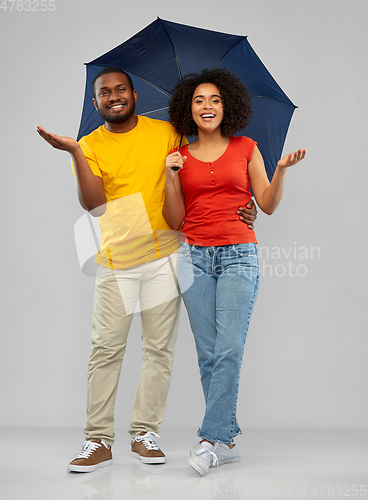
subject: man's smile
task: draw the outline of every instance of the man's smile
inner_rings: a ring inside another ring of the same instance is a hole
[[[122,109],[126,106],[126,103],[120,102],[119,103],[115,103],[108,106],[107,107],[108,109],[112,109],[118,111]]]

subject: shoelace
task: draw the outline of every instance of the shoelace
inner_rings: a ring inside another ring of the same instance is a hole
[[[95,451],[103,445],[100,443],[90,441],[86,441],[84,445],[80,454],[76,457],[77,459],[82,458],[86,458],[88,459],[92,454]]]
[[[147,433],[143,435],[139,435],[135,437],[134,441],[141,442],[145,446],[147,450],[155,450],[159,451],[160,450],[158,446],[157,440],[160,436],[157,434],[153,432],[147,432]]]
[[[201,456],[202,455],[204,459],[210,458],[209,459],[211,464],[211,460],[213,465],[215,468],[218,464],[218,458],[215,452],[210,450],[206,447],[203,447],[203,449],[197,450],[196,453],[197,456]]]

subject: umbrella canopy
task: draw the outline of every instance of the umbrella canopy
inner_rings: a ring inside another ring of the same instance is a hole
[[[116,66],[127,72],[131,76],[138,95],[136,114],[168,121],[168,104],[173,88],[181,77],[189,73],[197,73],[205,69],[224,68],[237,75],[251,93],[253,116],[248,126],[236,135],[246,135],[256,141],[264,159],[267,173],[270,180],[281,154],[289,125],[295,107],[270,74],[252,48],[246,37],[216,32],[170,22],[159,18],[125,42],[98,58],[86,64],[87,70],[85,96],[78,139],[88,134],[104,122],[94,107],[92,101],[93,96],[91,85],[93,79],[102,68],[109,66]]]

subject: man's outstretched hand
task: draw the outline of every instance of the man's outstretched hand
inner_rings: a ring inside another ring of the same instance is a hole
[[[255,204],[253,199],[249,199],[251,200],[247,203],[246,208],[242,207],[240,207],[236,213],[240,216],[240,220],[246,224],[247,224],[249,228],[253,230],[254,228],[254,223],[257,217],[257,208]]]
[[[61,137],[54,134],[48,132],[44,129],[38,125],[37,131],[41,137],[53,147],[60,150],[66,151],[72,153],[80,147],[77,141],[69,137]]]

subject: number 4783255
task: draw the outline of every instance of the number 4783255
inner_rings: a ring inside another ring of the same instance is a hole
[[[15,11],[22,12],[20,11],[31,12],[29,11],[37,12],[54,11],[56,7],[55,0],[3,0],[0,6],[0,9],[4,11]]]

